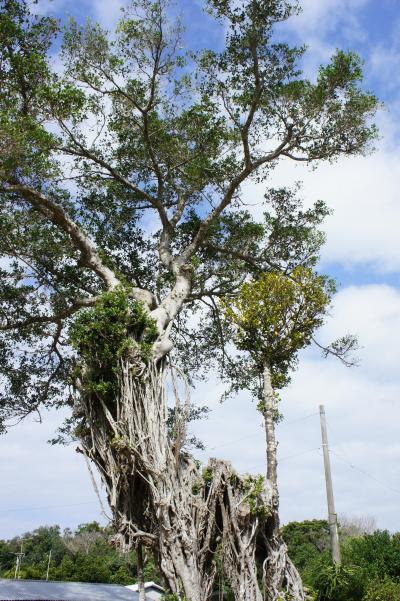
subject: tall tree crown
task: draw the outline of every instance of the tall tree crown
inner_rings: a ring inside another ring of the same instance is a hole
[[[234,299],[223,299],[225,317],[235,325],[238,348],[249,352],[261,372],[265,363],[274,374],[275,384],[281,385],[287,380],[288,371],[296,364],[298,352],[309,344],[316,329],[322,325],[335,288],[334,283],[325,277],[317,275],[309,268],[299,266],[294,269],[289,277],[285,274],[273,272],[262,274],[259,279],[252,282],[246,282]]]
[[[265,220],[259,222],[242,208],[242,183],[251,178],[268,183],[268,175],[279,160],[314,162],[367,152],[377,133],[371,121],[377,106],[376,97],[362,90],[360,59],[352,53],[337,52],[328,65],[321,68],[315,82],[305,79],[299,65],[305,50],[276,40],[275,24],[296,13],[296,4],[281,0],[205,1],[204,6],[226,29],[225,45],[220,52],[209,48],[196,54],[182,48],[180,24],[170,22],[166,0],[132,0],[112,35],[93,22],[61,24],[49,17],[34,17],[23,0],[2,0],[0,15],[0,248],[1,256],[0,313],[2,385],[1,418],[24,415],[45,405],[64,402],[71,381],[72,357],[69,328],[77,313],[96,304],[103,293],[124,285],[156,325],[158,336],[153,345],[153,359],[160,360],[173,348],[195,348],[188,319],[201,305],[209,314],[209,348],[220,348],[217,298],[236,292],[247,276],[283,266],[291,271],[297,264],[308,265],[319,243],[315,226],[327,210],[320,203],[310,212],[302,212],[291,191],[267,191]],[[49,51],[62,39],[58,58],[63,67],[55,71]]]

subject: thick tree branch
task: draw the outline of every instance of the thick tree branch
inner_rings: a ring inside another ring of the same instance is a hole
[[[252,162],[241,171],[230,183],[220,203],[208,216],[201,224],[191,244],[184,250],[179,259],[182,264],[189,260],[199,247],[205,238],[209,227],[219,216],[223,211],[231,202],[235,194],[243,182],[259,167],[267,163],[275,160],[284,153],[283,151],[290,141],[292,134],[290,129],[281,143],[277,146],[275,150]]]
[[[7,193],[14,193],[18,194],[26,201],[41,213],[57,227],[67,234],[75,247],[81,254],[81,264],[95,272],[104,282],[108,289],[112,289],[121,283],[114,272],[103,263],[95,246],[78,225],[68,215],[62,206],[37,190],[28,185],[22,184],[15,180],[9,183],[6,187],[0,188],[0,192]]]

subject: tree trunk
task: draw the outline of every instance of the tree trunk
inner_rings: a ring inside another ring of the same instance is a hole
[[[276,533],[279,529],[279,495],[277,481],[277,444],[275,430],[276,415],[277,411],[276,398],[273,388],[271,378],[271,370],[266,362],[263,371],[263,388],[264,400],[263,413],[265,426],[266,440],[266,455],[267,471],[266,476],[272,491],[272,500],[274,512],[274,516],[273,532]]]
[[[228,485],[223,493],[224,497],[220,503],[223,522],[222,557],[224,564],[224,571],[237,601],[264,601],[259,585],[255,558],[257,539],[261,521],[257,515],[252,513],[251,505],[247,502],[245,493],[241,490],[238,481],[234,486]]]
[[[166,364],[162,362],[157,365],[151,363],[138,373],[138,362],[132,360],[121,364],[120,394],[111,408],[103,402],[83,397],[78,399],[85,412],[86,429],[81,439],[85,452],[96,465],[105,484],[117,534],[114,543],[125,551],[142,542],[156,551],[161,571],[172,592],[180,599],[184,593],[186,601],[206,601],[211,593],[215,572],[213,553],[215,521],[216,492],[211,487],[205,498],[201,474],[193,460],[181,454],[177,456],[168,433],[167,421],[168,417],[165,388]],[[201,495],[194,495],[193,490],[198,485]]]
[[[277,478],[277,444],[275,430],[277,411],[276,396],[272,386],[271,371],[269,365],[265,362],[263,372],[263,412],[266,436],[266,446],[267,480],[272,490],[271,509],[271,514],[267,519],[265,531],[262,538],[267,557],[264,561],[263,568],[263,580],[267,601],[279,601],[286,598],[286,593],[291,594],[290,598],[296,601],[303,601],[305,597],[300,575],[288,556],[286,545],[280,533],[279,524],[279,494]]]
[[[158,558],[161,574],[176,597],[186,601],[209,601],[216,573],[215,556],[221,551],[225,570],[237,601],[262,601],[255,557],[259,542],[272,522],[274,526],[263,547],[268,550],[268,560],[264,565],[264,582],[271,581],[272,590],[295,590],[286,583],[288,576],[286,549],[278,533],[278,496],[276,484],[276,445],[274,429],[274,412],[266,374],[266,411],[268,472],[270,481],[268,487],[259,479],[248,476],[239,477],[227,462],[211,460],[204,473],[190,456],[181,452],[179,440],[173,440],[169,431],[166,392],[167,359],[144,361],[139,344],[132,340],[127,356],[116,360],[118,392],[114,397],[100,395],[90,381],[91,366],[83,367],[81,376],[90,380],[77,401],[77,408],[83,420],[79,433],[84,452],[96,465],[105,484],[116,530],[115,542],[124,552],[142,543],[154,551]],[[285,558],[285,568],[281,569],[281,556]],[[303,597],[295,596],[294,601],[300,601]],[[163,341],[169,340],[167,331]],[[274,601],[280,597],[268,596]]]

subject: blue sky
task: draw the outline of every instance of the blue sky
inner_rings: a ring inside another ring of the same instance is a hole
[[[398,0],[303,0],[304,13],[282,27],[282,34],[293,43],[306,43],[310,49],[303,67],[312,78],[319,63],[327,61],[336,48],[353,49],[360,53],[365,62],[365,85],[386,103],[377,117],[382,137],[373,156],[339,160],[335,165],[323,165],[315,171],[287,163],[280,165],[273,177],[274,183],[287,185],[301,179],[304,183],[303,196],[307,205],[322,197],[335,212],[326,222],[327,243],[323,253],[321,268],[338,279],[340,286],[329,321],[320,333],[321,340],[328,341],[346,332],[358,334],[361,344],[359,368],[349,370],[332,360],[322,360],[315,348],[305,352],[290,387],[283,394],[282,410],[286,419],[279,427],[281,464],[279,473],[283,521],[325,517],[326,508],[317,406],[325,403],[332,446],[332,465],[338,514],[375,516],[379,527],[400,530],[398,507],[400,499],[400,372],[398,362],[398,341],[400,337],[400,189],[400,8]],[[81,522],[101,517],[84,463],[72,448],[51,447],[46,444],[62,417],[51,413],[40,425],[28,420],[0,439],[0,480],[3,486],[0,501],[0,538],[9,537],[46,523],[72,527]],[[194,400],[209,404],[214,410],[209,419],[197,425],[197,433],[209,445],[202,458],[215,454],[232,460],[239,470],[264,471],[263,434],[255,407],[246,393],[221,406],[218,402],[222,387],[211,373],[209,380],[194,391]],[[202,0],[175,0],[187,23],[186,40],[193,47],[216,46],[221,42],[220,32],[201,11]],[[118,17],[118,3],[107,0],[88,0],[84,2],[48,1],[44,4],[42,9],[63,16],[72,15],[80,19],[91,16],[110,29]],[[262,197],[262,187],[253,184],[246,187],[245,194],[252,200]]]

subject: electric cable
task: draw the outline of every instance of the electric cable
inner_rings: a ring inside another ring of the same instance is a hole
[[[255,436],[255,432],[252,434],[246,435],[246,436],[223,443],[209,448],[210,451],[234,444],[238,442],[252,438]],[[285,427],[290,425],[310,418],[315,416],[319,414],[318,412],[314,412],[314,413],[292,420],[288,422],[283,422],[277,425],[281,428]]]
[[[382,481],[371,474],[370,474],[363,469],[355,465],[351,462],[346,459],[339,453],[331,448],[330,447],[329,452],[334,454],[337,456],[351,468],[359,472],[373,480],[378,483],[382,486],[400,495],[400,490],[395,488],[388,484]]]

